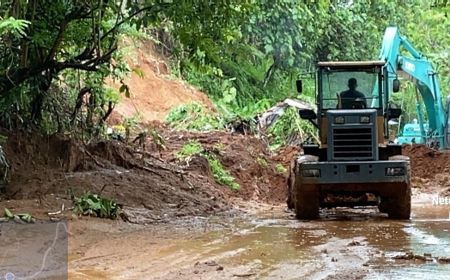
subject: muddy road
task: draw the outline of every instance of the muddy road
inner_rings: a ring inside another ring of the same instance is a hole
[[[184,220],[171,224],[136,227],[121,224],[100,223],[94,228],[85,221],[74,222],[71,227],[69,262],[69,279],[406,279],[448,279],[450,272],[450,206],[432,204],[431,194],[414,197],[413,215],[411,221],[391,221],[374,209],[340,209],[323,211],[319,221],[298,221],[281,206],[259,208],[256,212],[232,217],[203,218]]]
[[[14,178],[0,199],[0,209],[7,208],[14,213],[29,213],[49,229],[15,227],[13,222],[0,222],[0,279],[4,279],[7,272],[20,270],[48,272],[59,270],[67,258],[69,279],[335,279],[450,279],[450,205],[433,205],[433,194],[450,198],[449,154],[440,153],[421,146],[408,147],[403,150],[412,157],[412,183],[414,190],[412,219],[408,221],[390,221],[374,208],[325,210],[318,221],[299,221],[285,209],[286,175],[276,170],[278,165],[288,165],[299,149],[286,149],[272,156],[258,138],[219,132],[209,135],[186,133],[181,136],[174,132],[166,136],[168,150],[156,155],[136,152],[134,148],[115,142],[100,142],[85,146],[73,140],[59,137],[32,139],[24,143],[21,137],[11,137],[7,149],[13,160],[11,164]],[[213,151],[218,143],[223,145],[216,154],[242,187],[241,191],[232,191],[216,182],[206,161],[192,161],[189,166],[181,165],[172,157],[189,139],[196,139],[209,151]],[[124,220],[108,220],[74,215],[69,195],[72,191],[76,195],[88,191],[113,199],[124,206]],[[64,229],[53,220],[69,220]],[[47,274],[42,279],[59,279],[59,275]]]

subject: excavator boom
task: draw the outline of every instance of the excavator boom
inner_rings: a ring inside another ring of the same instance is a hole
[[[431,62],[418,51],[413,46],[406,38],[400,34],[397,27],[388,27],[385,32],[379,59],[385,60],[387,64],[386,69],[388,73],[390,83],[400,75],[398,74],[404,74],[414,82],[422,98],[427,114],[428,124],[425,130],[425,122],[422,110],[422,103],[416,104],[421,138],[420,142],[425,143],[429,143],[433,146],[443,149],[449,148],[448,135],[448,127],[449,117],[448,106],[444,106],[442,94],[439,85],[437,74]],[[388,91],[384,98],[388,101],[390,92]],[[402,48],[407,54],[406,56],[401,52]]]

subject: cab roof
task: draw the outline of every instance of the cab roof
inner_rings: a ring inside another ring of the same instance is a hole
[[[386,62],[382,60],[375,60],[371,61],[326,61],[318,62],[317,66],[320,67],[331,67],[336,68],[343,67],[341,68],[352,67],[361,67],[359,68],[378,66],[383,66],[387,63]]]

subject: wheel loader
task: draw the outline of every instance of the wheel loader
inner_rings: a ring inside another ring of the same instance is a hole
[[[292,161],[288,183],[288,207],[294,209],[298,219],[315,219],[319,217],[319,209],[325,207],[378,205],[381,212],[386,212],[390,218],[409,219],[411,209],[410,166],[408,158],[401,155],[401,146],[390,143],[385,137],[388,133],[387,124],[390,119],[399,118],[401,109],[385,107],[384,92],[389,90],[388,76],[385,70],[385,61],[359,61],[355,62],[319,62],[317,68],[317,113],[310,109],[300,110],[300,118],[311,121],[319,130],[320,144],[303,144],[303,153]],[[359,92],[354,97],[346,93],[354,86],[353,92]],[[301,81],[297,81],[297,88],[301,93]]]
[[[441,149],[448,149],[450,145],[450,96],[444,105],[437,74],[432,65],[395,27],[388,27],[384,34],[379,60],[371,61],[331,61],[318,63],[316,74],[316,95],[317,113],[310,109],[300,109],[300,117],[313,123],[319,130],[320,144],[303,144],[303,151],[291,162],[288,184],[288,207],[294,209],[298,219],[315,219],[319,217],[319,209],[325,207],[377,205],[380,211],[388,214],[389,218],[398,219],[409,219],[411,212],[410,159],[402,154],[402,148],[389,139],[389,124],[391,120],[398,119],[403,111],[391,102],[391,94],[399,94],[400,86],[400,78],[406,78],[413,82],[417,89],[417,116],[419,120],[421,139],[431,147]],[[297,80],[297,92],[302,92],[302,80]],[[421,110],[422,105],[426,110],[426,120]]]
[[[379,59],[374,61],[341,61],[321,62],[317,63],[316,80],[316,97],[317,113],[310,109],[300,109],[300,117],[311,122],[318,128],[320,143],[303,145],[302,153],[291,162],[288,184],[288,207],[294,209],[298,219],[315,219],[319,217],[319,209],[325,207],[377,205],[381,212],[387,213],[389,218],[398,219],[409,219],[411,211],[410,159],[402,154],[402,148],[389,139],[389,120],[398,119],[403,111],[391,102],[391,94],[400,94],[400,79],[405,77],[414,83],[417,89],[417,113],[423,142],[434,148],[450,149],[450,96],[444,106],[437,75],[432,65],[395,27],[388,27],[385,32]],[[302,80],[297,80],[297,92],[302,92]],[[427,124],[421,110],[423,104],[426,110]]]

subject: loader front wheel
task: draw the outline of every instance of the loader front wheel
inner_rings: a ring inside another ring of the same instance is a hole
[[[411,209],[411,190],[410,186],[406,186],[406,192],[401,195],[389,198],[389,203],[387,208],[388,212],[388,215],[390,219],[410,219]]]
[[[296,217],[299,219],[311,220],[319,218],[319,196],[317,192],[304,192],[297,190],[297,193],[295,203],[295,209]]]
[[[295,180],[296,173],[295,175],[295,162],[294,160],[291,164],[289,172],[289,176],[287,182],[287,190],[288,194],[287,201],[287,205],[288,209],[295,209],[295,200],[294,196]]]

